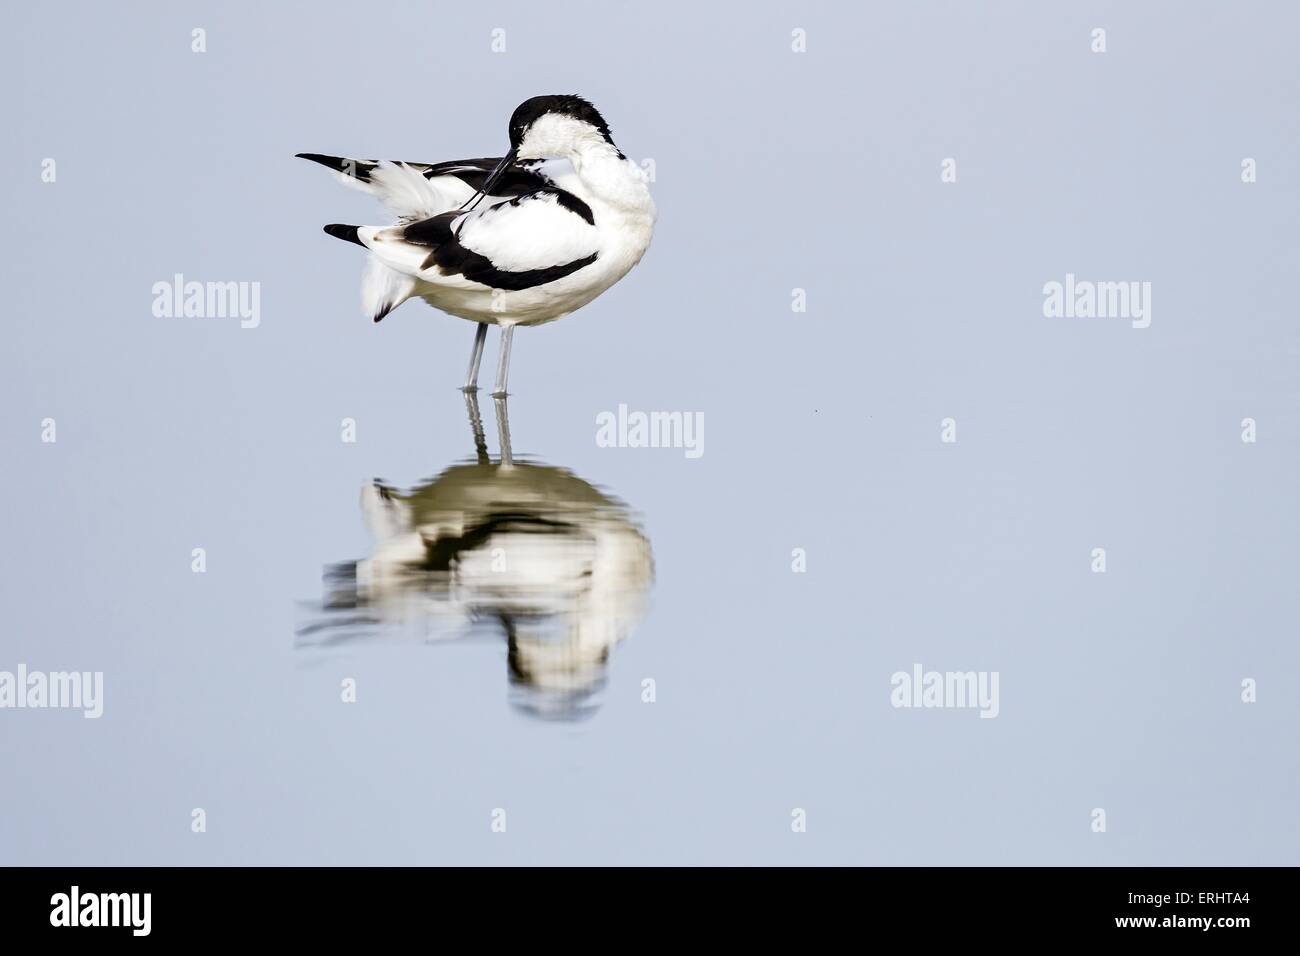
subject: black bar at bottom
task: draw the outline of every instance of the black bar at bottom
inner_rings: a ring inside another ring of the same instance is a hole
[[[1284,932],[1288,921],[1278,906],[1296,871],[1267,868],[1160,869],[1140,868],[673,869],[604,871],[519,869],[321,868],[13,868],[0,871],[0,920],[7,942],[37,936],[54,943],[63,936],[84,943],[133,938],[214,943],[291,935],[295,943],[402,940],[415,931],[488,929],[494,934],[533,930],[562,945],[566,925],[575,942],[606,930],[656,934],[675,925],[762,937],[771,928],[872,932],[875,925],[918,929],[926,943],[948,938],[986,941],[1128,936],[1138,941],[1206,939],[1229,945],[1256,931]]]

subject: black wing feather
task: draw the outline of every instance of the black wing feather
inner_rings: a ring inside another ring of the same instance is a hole
[[[480,190],[488,175],[499,162],[500,158],[476,158],[432,164],[411,162],[400,163],[421,172],[427,180],[443,176],[454,176],[476,191]],[[493,187],[493,196],[518,197],[548,185],[548,180],[527,165],[516,165],[505,173]],[[369,183],[373,172],[381,164],[375,160],[362,160],[312,153],[298,153],[295,158],[303,158],[354,178],[363,183]]]

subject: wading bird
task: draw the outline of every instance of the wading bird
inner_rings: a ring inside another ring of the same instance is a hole
[[[376,323],[409,298],[418,297],[441,311],[478,323],[464,390],[475,391],[488,323],[503,328],[495,395],[505,395],[514,327],[552,322],[586,305],[628,273],[647,251],[656,215],[644,172],[617,148],[604,119],[591,103],[574,94],[532,97],[515,110],[509,122],[509,148],[504,156],[430,164],[349,159],[310,153],[297,154],[339,172],[341,180],[378,197],[400,220],[395,226],[326,225],[327,234],[364,246],[371,253],[362,288],[363,307]]]

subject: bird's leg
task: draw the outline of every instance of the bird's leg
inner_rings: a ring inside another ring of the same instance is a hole
[[[487,323],[478,323],[475,335],[475,340],[463,392],[472,392],[477,390],[477,379],[487,333]]]
[[[512,450],[509,427],[507,400],[505,395],[494,397],[501,453],[501,465],[506,466],[512,465]]]
[[[505,397],[507,393],[507,384],[513,329],[513,325],[502,326],[502,334],[498,370],[496,383],[492,393],[493,397]]]
[[[484,431],[480,415],[476,391],[466,391],[464,397],[474,438],[477,460],[480,465],[490,464],[490,458],[488,452]]]

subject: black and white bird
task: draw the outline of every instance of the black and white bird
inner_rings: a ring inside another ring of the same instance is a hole
[[[513,328],[555,321],[590,302],[629,272],[643,256],[651,239],[656,213],[644,172],[617,148],[604,119],[591,103],[575,94],[532,97],[515,110],[509,122],[509,149],[505,156],[429,164],[348,159],[311,153],[297,154],[335,170],[343,182],[377,196],[400,220],[393,226],[326,225],[327,234],[365,246],[371,253],[362,286],[363,307],[376,323],[409,298],[418,297],[441,311],[478,323],[464,390],[475,391],[488,323],[503,328],[495,396],[506,392]]]

